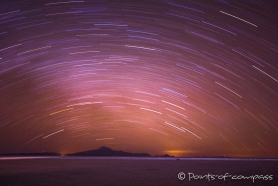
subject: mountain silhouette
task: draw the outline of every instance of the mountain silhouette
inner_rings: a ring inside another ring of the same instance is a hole
[[[74,153],[72,154],[68,154],[68,156],[124,156],[141,157],[150,157],[152,156],[146,153],[135,153],[120,151],[113,150],[107,147],[103,146],[103,147],[98,148],[100,149],[86,151]]]
[[[167,155],[169,154],[166,154],[162,155],[158,155],[154,157],[164,157],[165,158],[170,157],[174,157],[176,156]]]

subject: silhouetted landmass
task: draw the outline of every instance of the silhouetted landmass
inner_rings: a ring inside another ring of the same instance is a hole
[[[67,154],[64,156],[95,156],[102,157],[100,156],[117,157],[152,157],[171,158],[175,158],[175,156],[169,155],[168,154],[152,156],[150,154],[146,153],[134,153],[122,151],[113,150],[113,149],[103,146],[98,149],[73,153],[74,154]],[[0,154],[0,157],[7,156],[56,156],[62,156],[61,154],[54,152],[41,152],[39,153],[12,153]],[[274,158],[264,158],[244,157],[239,157],[219,156],[192,156],[190,157],[177,157],[180,158],[195,158],[200,159],[204,158],[211,159],[216,158],[227,159],[231,158],[234,159],[276,159]]]
[[[52,152],[44,152],[40,153],[14,153],[4,154],[0,154],[0,156],[62,156],[58,153]]]
[[[172,157],[171,158],[176,156],[167,155],[169,154],[165,154],[163,155],[158,155],[154,157],[166,157],[164,158],[170,157],[168,158]]]
[[[150,157],[152,156],[146,153],[132,153],[128,152],[120,151],[113,150],[107,147],[104,147],[104,146],[100,148],[99,149],[86,151],[74,153],[73,154],[69,154],[66,156],[114,156],[135,157]]]
[[[96,156],[101,157],[101,156],[114,157],[147,157],[176,158],[175,156],[169,155],[168,154],[152,156],[150,154],[146,153],[134,153],[122,151],[117,151],[107,147],[103,146],[98,149],[80,152],[78,152],[71,154],[67,154],[64,156],[92,156],[92,157]],[[0,154],[0,157],[4,157],[23,156],[21,157],[28,156],[63,156],[59,153],[53,152],[40,152],[38,153],[12,153]],[[197,159],[204,159],[202,158],[211,159],[217,158],[226,159],[257,159],[255,160],[262,159],[277,159],[275,158],[271,158],[267,157],[263,158],[264,157],[259,158],[251,157],[239,157],[219,156],[188,156],[186,157],[177,157],[178,159],[176,160],[181,160],[178,158]]]

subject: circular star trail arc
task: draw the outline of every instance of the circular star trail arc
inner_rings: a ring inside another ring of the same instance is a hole
[[[165,153],[180,156],[215,156],[256,157],[278,157],[277,147],[278,143],[278,70],[277,3],[273,1],[177,1],[173,0],[131,1],[96,1],[92,0],[76,1],[21,1],[0,1],[0,115],[0,153],[54,151],[62,153],[69,153],[97,148],[104,145],[114,149],[136,152],[146,152],[154,155]]]

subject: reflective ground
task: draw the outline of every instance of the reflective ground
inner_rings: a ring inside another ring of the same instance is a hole
[[[170,185],[261,185],[278,185],[278,160],[273,160],[223,159],[203,159],[151,158],[123,158],[95,157],[91,158],[71,157],[18,157],[8,158],[0,157],[0,185],[79,185]],[[179,173],[180,179],[178,178]]]

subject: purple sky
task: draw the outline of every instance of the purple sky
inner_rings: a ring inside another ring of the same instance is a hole
[[[154,155],[166,153],[177,156],[216,156],[251,157],[278,157],[278,30],[277,1],[219,1],[203,0],[189,1],[165,0],[139,1],[131,0],[37,1],[25,0],[19,1],[1,0],[0,6],[0,153],[53,151],[61,153],[69,153],[93,149],[105,146],[118,150],[134,152],[145,152]]]

